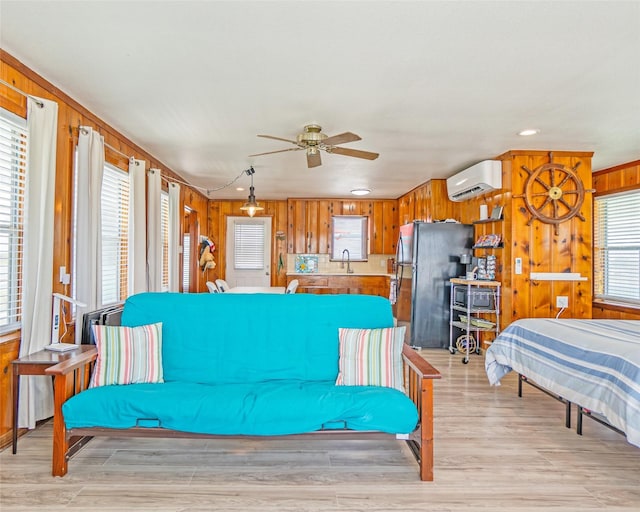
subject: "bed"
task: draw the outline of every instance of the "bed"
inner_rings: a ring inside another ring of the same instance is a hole
[[[626,435],[628,442],[640,448],[640,321],[624,320],[577,320],[541,319],[519,319],[502,331],[486,352],[485,369],[491,385],[499,385],[502,378],[512,370],[520,374],[521,379],[530,380],[567,404],[568,415],[572,403],[578,406],[578,433],[581,433],[582,414],[590,416]]]

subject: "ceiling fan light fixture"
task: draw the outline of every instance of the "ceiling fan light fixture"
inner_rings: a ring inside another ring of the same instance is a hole
[[[249,155],[251,157],[291,151],[295,151],[304,150],[307,158],[307,168],[313,168],[322,165],[322,161],[320,155],[321,150],[328,153],[371,160],[378,158],[379,154],[373,152],[341,147],[340,144],[344,144],[361,140],[360,136],[351,132],[345,132],[329,137],[321,131],[323,129],[318,125],[313,124],[304,126],[304,131],[298,134],[295,140],[269,135],[259,135],[257,136],[291,143],[296,147],[279,150],[260,153]]]
[[[370,194],[371,190],[370,189],[362,188],[359,188],[351,190],[351,194],[358,196],[362,196]]]

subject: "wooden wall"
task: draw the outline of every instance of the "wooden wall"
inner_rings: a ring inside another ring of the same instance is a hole
[[[384,218],[383,226],[389,232],[373,234],[376,251],[388,252],[397,237],[397,226],[415,220],[432,221],[453,218],[468,224],[479,218],[479,204],[487,204],[490,213],[494,205],[504,206],[504,221],[476,225],[476,235],[493,232],[502,233],[505,239],[505,248],[493,250],[499,260],[499,278],[503,284],[503,327],[517,318],[555,315],[555,296],[568,295],[570,308],[563,317],[593,317],[614,318],[640,318],[640,314],[630,309],[592,305],[592,272],[591,249],[592,219],[591,194],[587,194],[581,213],[586,222],[575,218],[560,225],[557,236],[552,226],[535,221],[531,223],[522,199],[512,197],[522,193],[527,174],[521,165],[532,169],[551,160],[572,167],[580,161],[578,172],[586,188],[591,188],[591,153],[531,151],[511,151],[498,157],[503,163],[503,189],[460,203],[450,202],[447,196],[446,180],[430,180],[397,199],[374,202],[373,215]],[[147,166],[161,169],[163,175],[179,179],[178,175],[58,89],[0,49],[0,78],[26,93],[59,102],[59,112],[54,245],[54,291],[69,294],[57,280],[59,266],[71,267],[72,164],[78,125],[91,126],[102,134],[108,144],[120,152],[147,161]],[[181,201],[194,211],[189,225],[193,235],[208,235],[216,244],[216,268],[205,273],[197,272],[191,284],[191,291],[206,291],[205,282],[225,275],[224,243],[226,236],[226,216],[244,214],[239,209],[243,201],[209,201],[195,189],[182,186]],[[264,214],[273,217],[272,266],[272,285],[286,286],[287,241],[275,237],[276,232],[303,232],[309,219],[305,217],[305,227],[288,225],[288,200],[263,201]],[[595,173],[593,183],[599,194],[636,188],[640,185],[640,160]],[[4,397],[10,396],[10,361],[17,357],[20,331],[0,336],[0,386]],[[534,282],[529,279],[530,271],[578,272],[587,277],[587,282]],[[24,117],[27,105],[24,96],[0,84],[0,106]],[[11,422],[10,401],[4,399],[0,414],[0,446],[9,443]],[[107,151],[107,160],[126,170],[126,158],[113,151]],[[523,274],[514,275],[513,259],[523,257]],[[284,270],[277,274],[277,263],[280,253],[285,259]],[[193,244],[192,259],[197,260],[197,244]],[[342,207],[342,213],[362,213],[351,209],[347,212]],[[312,201],[327,201],[321,198]]]
[[[180,179],[178,175],[60,90],[5,52],[0,49],[0,78],[27,94],[58,102],[57,154],[56,161],[56,191],[54,217],[53,291],[70,295],[70,289],[59,282],[59,266],[71,269],[72,199],[74,149],[77,143],[79,126],[90,126],[102,134],[106,143],[118,151],[106,150],[106,160],[124,170],[128,170],[128,159],[117,152],[146,161],[147,168],[159,168],[164,176]],[[3,398],[11,396],[10,361],[18,357],[20,330],[1,336],[0,341],[0,385]],[[195,223],[203,233],[208,232],[207,198],[194,189],[181,185],[183,203],[196,211]],[[22,117],[26,117],[26,97],[0,83],[0,106]],[[0,410],[0,447],[11,441],[11,400],[3,400]],[[201,275],[194,277],[192,288],[202,291],[206,288]],[[72,340],[74,335],[72,318],[67,319],[70,327],[65,341]]]
[[[366,200],[310,198],[306,199],[272,200],[260,201],[265,210],[255,216],[272,216],[272,229],[271,286],[286,286],[287,254],[300,253],[325,254],[329,252],[331,219],[331,215],[369,215],[370,243],[370,254],[395,254],[395,247],[398,235],[397,200]],[[226,269],[226,220],[228,216],[246,216],[240,209],[244,201],[234,200],[210,200],[208,206],[209,229],[208,235],[216,244],[215,258],[216,268],[206,272],[205,281],[214,281],[219,278],[224,278]],[[281,256],[284,266],[278,273],[278,262]],[[279,231],[283,236],[276,236]]]
[[[594,197],[615,193],[640,189],[640,159],[629,163],[597,171],[593,175],[593,185],[595,189]],[[600,301],[594,300],[593,305],[593,318],[616,319],[640,320],[640,308],[634,308],[627,306],[623,306],[604,303]]]
[[[524,199],[516,196],[523,194],[529,173],[523,169],[523,165],[533,171],[540,165],[553,162],[572,169],[578,164],[576,171],[586,190],[592,187],[591,159],[592,152],[511,151],[497,157],[503,163],[503,189],[460,203],[460,214],[462,222],[469,223],[479,218],[479,204],[487,204],[490,213],[494,205],[503,205],[503,222],[476,225],[476,235],[491,231],[503,234],[504,248],[490,250],[498,257],[499,279],[502,283],[503,306],[501,323],[503,327],[518,318],[533,317],[553,317],[559,311],[555,306],[556,296],[568,296],[569,308],[563,312],[562,317],[591,318],[592,308],[592,193],[586,193],[580,212],[585,221],[575,217],[557,225],[557,235],[554,225],[531,220],[531,215],[525,205]],[[585,277],[587,281],[535,281],[530,278],[530,272],[563,272],[578,273]],[[515,274],[514,263],[516,257],[522,258],[523,265],[522,274]]]
[[[208,205],[208,211],[209,227],[208,234],[217,246],[214,255],[216,263],[216,268],[206,272],[206,281],[212,281],[219,278],[224,279],[226,267],[226,221],[228,216],[247,216],[240,208],[245,201],[233,200],[211,201]],[[266,209],[258,216],[272,216],[271,265],[271,286],[286,286],[287,252],[286,240],[276,236],[277,232],[287,233],[287,200],[275,200],[271,201],[260,201],[260,205]],[[282,254],[284,268],[278,271],[278,259]]]
[[[458,220],[459,212],[459,204],[449,200],[446,185],[446,180],[442,179],[433,179],[424,183],[403,195],[398,200],[398,216],[400,225],[406,224],[416,220],[428,222],[441,221],[450,218]]]
[[[404,224],[415,219],[428,221],[452,218],[468,224],[479,221],[480,204],[486,204],[490,215],[494,206],[503,206],[503,220],[475,224],[475,236],[494,233],[503,235],[504,247],[495,249],[475,249],[475,256],[495,255],[498,262],[497,278],[502,284],[501,328],[519,318],[555,316],[559,310],[555,306],[556,296],[568,296],[569,308],[563,312],[562,317],[592,318],[592,193],[586,193],[580,213],[584,221],[576,217],[558,225],[556,234],[554,225],[535,220],[530,223],[531,215],[525,205],[524,199],[516,196],[523,194],[529,173],[523,169],[523,165],[533,171],[540,165],[552,162],[571,168],[579,164],[576,171],[586,190],[592,187],[591,152],[575,152],[523,151],[513,150],[497,157],[502,163],[502,188],[463,202],[452,202],[447,199],[446,180],[431,180],[399,198],[399,223]],[[587,281],[531,281],[530,272],[576,272],[586,277]],[[515,274],[514,260],[517,256],[523,259],[523,274]],[[628,185],[632,172],[625,168],[623,177],[610,177]]]

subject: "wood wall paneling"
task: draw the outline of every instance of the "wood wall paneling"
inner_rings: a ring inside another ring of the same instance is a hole
[[[79,126],[90,126],[103,135],[106,143],[124,154],[145,161],[147,168],[153,167],[161,169],[163,176],[181,181],[180,177],[174,172],[70,97],[1,49],[0,52],[0,78],[27,94],[56,102],[58,106],[55,197],[54,202],[54,219],[53,266],[51,270],[53,278],[53,291],[67,295],[72,295],[68,285],[62,285],[59,281],[59,267],[64,266],[69,273],[72,268],[71,260],[72,248],[73,173],[74,156]],[[0,85],[0,106],[22,117],[26,117],[26,97],[4,86]],[[198,217],[198,224],[203,231],[207,231],[207,198],[189,187],[182,185],[184,191],[189,189],[195,209],[202,213],[203,217]],[[18,358],[18,340],[11,341],[1,340],[3,361]],[[126,158],[116,152],[108,150],[105,156],[108,161],[127,171]],[[63,340],[70,341],[74,339],[74,324],[69,310],[66,320],[69,328]],[[10,387],[3,378],[0,382],[2,396],[10,396]],[[11,419],[0,411],[0,425],[11,424]],[[4,446],[4,439],[12,437],[0,431],[0,446]]]
[[[295,233],[288,224],[291,212],[291,203],[285,200],[260,201],[260,204],[265,208],[262,213],[255,216],[272,216],[271,251],[271,286],[286,286],[287,252],[291,239],[291,233]],[[210,237],[216,244],[215,259],[217,264],[216,268],[208,271],[206,280],[211,281],[220,278],[224,279],[226,272],[226,224],[228,216],[242,216],[246,215],[240,208],[244,202],[236,200],[210,200],[208,204],[209,231]],[[277,238],[278,231],[286,234],[284,240]],[[305,237],[300,237],[300,243],[304,243]],[[282,267],[278,266],[281,259]]]
[[[593,177],[593,186],[596,190],[595,195],[603,195],[637,189],[640,185],[640,160],[637,160],[610,168],[604,169],[594,172]]]
[[[13,390],[12,385],[12,367],[11,362],[18,358],[19,350],[20,337],[19,333],[14,333],[2,337],[0,344],[0,391],[3,398],[0,408],[0,447],[6,446],[11,442],[13,421],[13,403],[11,399]]]
[[[532,221],[523,199],[512,196],[522,194],[529,174],[522,169],[523,165],[531,170],[551,160],[572,168],[579,161],[578,173],[586,189],[591,188],[591,153],[577,152],[511,151],[498,157],[502,162],[502,188],[460,203],[460,220],[467,224],[479,218],[479,206],[486,203],[490,214],[494,206],[501,205],[504,209],[504,220],[500,223],[476,224],[476,236],[492,232],[502,234],[505,248],[494,251],[498,259],[499,276],[502,286],[502,328],[518,318],[555,316],[559,310],[555,306],[555,298],[559,295],[569,296],[569,307],[562,317],[591,318],[591,289],[592,283],[591,238],[592,209],[591,194],[587,194],[581,212],[585,219],[585,223],[576,217],[559,225],[557,236],[553,224],[545,224],[537,220]],[[554,281],[530,281],[530,272],[579,272],[589,280],[582,282]],[[522,274],[515,274],[514,263],[516,257],[522,258],[523,266]],[[477,251],[477,256],[487,251]]]
[[[385,200],[383,203],[383,247],[382,254],[395,254],[399,235],[398,202],[394,200]]]
[[[449,200],[446,186],[446,180],[442,179],[433,179],[419,186],[402,196],[398,199],[399,221],[401,225],[417,220],[428,222],[442,221],[449,218],[459,219],[460,211],[459,203],[453,202]]]
[[[600,196],[615,193],[640,189],[640,160],[636,160],[631,162],[613,167],[597,171],[593,175],[593,186],[596,191],[593,196]],[[593,318],[614,319],[640,320],[640,307],[637,308],[625,305],[609,304],[595,300],[592,304],[592,312]]]

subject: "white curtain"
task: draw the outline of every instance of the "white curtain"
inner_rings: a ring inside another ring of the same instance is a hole
[[[145,172],[146,164],[144,160],[130,158],[129,169],[130,203],[129,207],[128,282],[128,296],[147,291],[146,258],[147,254],[146,247],[147,240],[146,225]]]
[[[149,169],[148,174],[147,207],[147,265],[148,291],[153,292],[160,292],[162,288],[162,243],[161,220],[161,173],[159,169]]]
[[[76,314],[76,343],[80,343],[82,332],[82,320],[83,314],[96,309],[101,302],[101,277],[102,273],[101,260],[101,194],[104,169],[104,138],[90,127],[80,127],[77,154],[77,182],[76,255],[76,300],[86,304],[86,307],[77,307]]]
[[[58,105],[51,101],[27,97],[27,117],[28,139],[27,168],[25,188],[25,224],[23,237],[22,302],[22,336],[19,354],[24,356],[41,350],[50,343],[53,283],[52,273],[53,261],[53,233]],[[18,422],[18,427],[34,429],[36,421],[53,416],[53,391],[50,377],[40,376],[23,376],[21,380]]]
[[[180,222],[181,218],[180,201],[180,186],[175,183],[169,183],[169,245],[168,249],[169,281],[169,292],[178,292],[180,281],[180,261],[179,257],[180,249]]]

